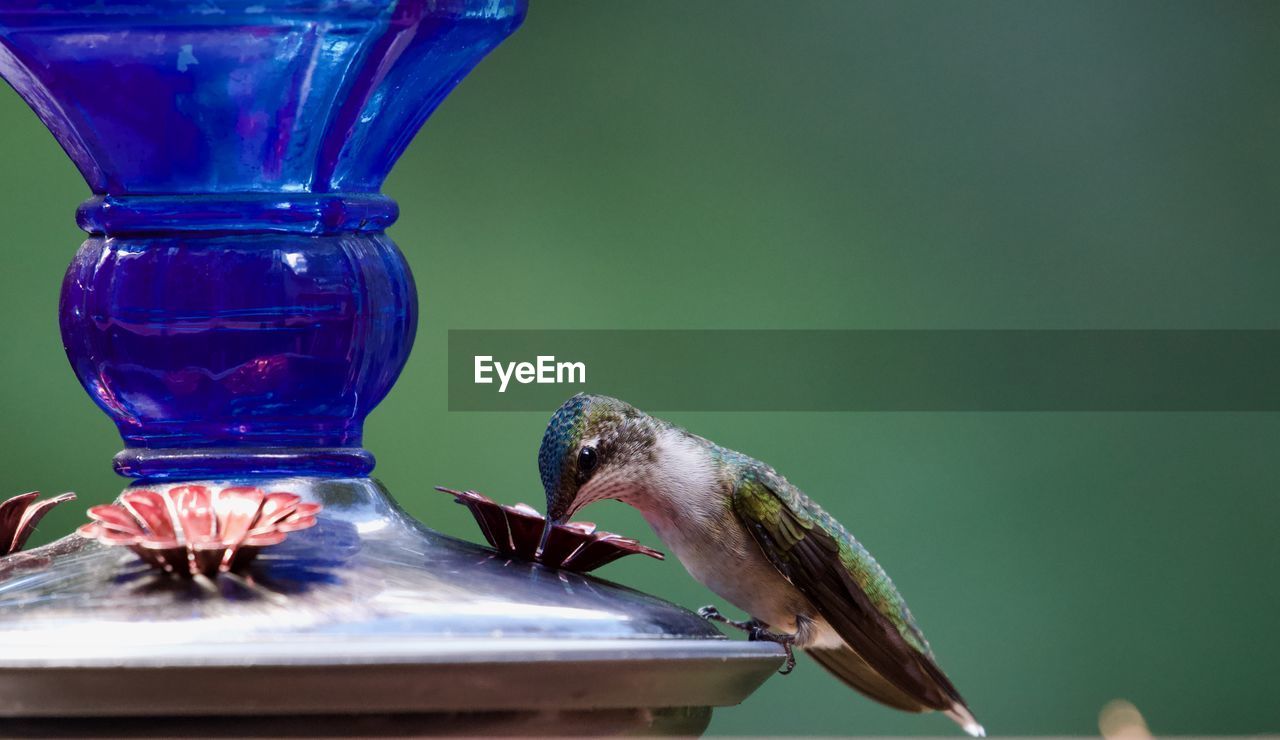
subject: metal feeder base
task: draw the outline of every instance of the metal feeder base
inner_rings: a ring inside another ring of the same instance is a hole
[[[130,552],[72,537],[0,560],[0,734],[25,736],[198,734],[209,736],[696,734],[709,722],[711,707],[739,704],[779,667],[783,651],[773,644],[729,640],[693,613],[650,596],[593,578],[506,559],[487,549],[435,533],[409,517],[371,479],[291,479],[199,482],[211,486],[250,484],[270,490],[287,490],[324,505],[319,524],[262,553],[247,576],[188,581],[155,574]]]

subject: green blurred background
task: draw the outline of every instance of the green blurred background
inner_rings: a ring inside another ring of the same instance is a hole
[[[423,314],[416,350],[398,386],[369,421],[366,443],[380,458],[377,472],[410,511],[444,532],[478,538],[467,512],[429,489],[436,484],[475,487],[505,501],[542,502],[534,459],[546,414],[447,413],[444,346],[448,328],[1280,328],[1280,5],[1273,2],[767,2],[535,0],[527,22],[444,102],[385,186],[404,211],[393,232],[417,274]],[[946,668],[992,733],[1093,733],[1104,703],[1121,696],[1134,702],[1157,733],[1280,732],[1279,618],[1280,420],[1275,414],[683,414],[672,420],[772,463],[849,525],[878,556],[908,598]],[[72,212],[88,192],[67,158],[8,87],[0,91],[0,210],[6,226],[0,316],[4,453],[0,492],[77,490],[85,504],[110,500],[123,484],[109,469],[119,438],[76,383],[62,354],[55,317],[59,281],[79,239]],[[857,697],[805,659],[793,676],[772,679],[743,706],[717,711],[713,734],[956,734],[946,719],[898,714]],[[636,558],[607,567],[601,575],[693,607],[715,600],[672,562]],[[641,518],[618,503],[588,512],[605,527],[656,543]],[[82,517],[74,505],[47,517],[39,541],[68,532]]]

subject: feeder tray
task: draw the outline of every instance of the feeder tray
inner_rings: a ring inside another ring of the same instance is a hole
[[[510,506],[500,504],[473,490],[461,491],[437,486],[437,490],[454,496],[455,500],[470,510],[489,544],[504,555],[523,560],[539,562],[549,567],[577,572],[589,572],[627,555],[640,554],[661,560],[665,557],[662,553],[635,540],[611,533],[598,531],[594,522],[571,522],[561,525],[553,525],[544,549],[538,552],[547,519],[529,505],[522,503]]]

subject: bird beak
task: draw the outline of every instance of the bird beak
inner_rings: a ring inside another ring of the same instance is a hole
[[[535,554],[535,559],[541,560],[543,554],[546,548],[550,535],[555,523],[549,516],[545,521],[544,527],[540,542]]]

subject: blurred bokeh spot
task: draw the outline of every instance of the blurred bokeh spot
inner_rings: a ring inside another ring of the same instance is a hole
[[[1144,718],[1141,713],[1133,703],[1123,699],[1118,699],[1110,701],[1104,706],[1099,715],[1099,727],[1100,733],[1105,740],[1151,740],[1151,734]]]

